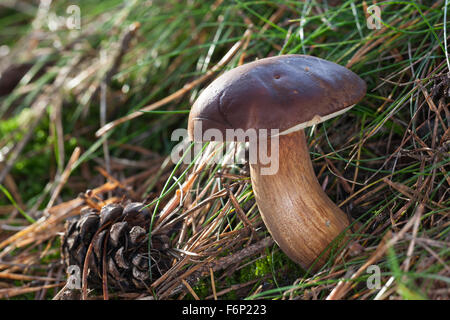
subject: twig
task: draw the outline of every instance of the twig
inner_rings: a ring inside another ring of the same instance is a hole
[[[225,269],[230,266],[259,252],[265,248],[273,244],[273,241],[271,237],[266,237],[256,243],[249,246],[232,255],[224,257],[206,264],[198,267],[198,269],[186,278],[182,275],[179,277],[184,281],[191,284],[196,283],[200,279],[203,274],[207,273],[209,269],[212,269],[214,272]],[[175,295],[182,290],[182,286],[178,285],[173,289],[166,292],[159,298],[162,298]]]

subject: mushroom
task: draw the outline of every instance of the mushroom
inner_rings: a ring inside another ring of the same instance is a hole
[[[188,126],[189,139],[196,141],[203,141],[206,130],[213,129],[221,133],[225,141],[231,141],[226,134],[229,130],[241,129],[249,133],[251,128],[257,131],[271,130],[264,142],[258,135],[257,145],[266,143],[269,147],[278,141],[278,169],[272,174],[265,174],[261,171],[268,166],[258,157],[250,166],[251,181],[255,197],[262,219],[278,246],[294,261],[304,268],[316,270],[326,262],[331,242],[349,226],[348,216],[328,198],[317,181],[309,155],[308,146],[303,129],[322,122],[346,112],[366,94],[366,83],[350,70],[335,63],[311,56],[303,55],[283,55],[258,60],[235,68],[225,73],[212,82],[200,95],[190,111]],[[248,136],[243,141],[248,141]]]

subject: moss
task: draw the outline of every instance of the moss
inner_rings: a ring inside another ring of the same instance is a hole
[[[265,255],[247,266],[227,277],[219,284],[216,277],[216,290],[219,291],[229,288],[234,285],[241,284],[256,280],[255,283],[244,288],[244,290],[252,291],[262,284],[264,289],[269,286],[271,287],[287,285],[294,281],[304,273],[302,269],[287,257],[284,253],[279,250],[273,251],[270,249],[266,249]],[[211,282],[209,277],[206,277],[193,288],[197,295],[202,299],[212,294]],[[240,299],[235,289],[221,296],[221,299]],[[250,262],[255,256],[242,263],[243,264]],[[188,298],[193,298],[191,294]]]

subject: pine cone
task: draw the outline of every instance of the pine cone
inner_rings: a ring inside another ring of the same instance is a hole
[[[134,291],[147,288],[150,283],[148,248],[148,228],[150,224],[150,214],[143,204],[135,202],[124,206],[117,204],[110,204],[103,206],[99,212],[91,208],[84,210],[79,218],[66,223],[66,229],[62,239],[62,255],[66,266],[78,265],[82,273],[88,249],[92,242],[92,252],[89,257],[87,282],[89,288],[100,288],[102,283],[103,261],[106,262],[108,288],[117,289],[123,291]],[[156,279],[168,269],[170,260],[165,253],[169,245],[169,238],[164,235],[152,236],[151,243],[151,268],[152,280]]]

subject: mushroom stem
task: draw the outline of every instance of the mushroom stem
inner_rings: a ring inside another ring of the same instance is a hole
[[[270,175],[260,175],[261,169],[265,166],[259,163],[250,165],[251,178],[253,189],[259,210],[266,226],[279,247],[293,260],[306,269],[313,265],[313,270],[320,268],[326,261],[330,250],[323,252],[330,244],[349,224],[346,214],[335,205],[324,192],[318,182],[311,163],[307,144],[303,129],[289,134],[279,136],[279,167],[277,173]],[[322,255],[314,265],[315,260]]]

